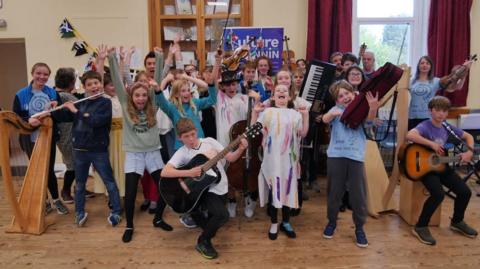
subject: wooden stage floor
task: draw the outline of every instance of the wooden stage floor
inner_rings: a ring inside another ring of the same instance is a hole
[[[256,215],[252,219],[238,218],[231,219],[219,232],[213,241],[220,255],[217,260],[206,260],[193,249],[200,229],[188,229],[178,222],[178,216],[167,208],[165,215],[166,219],[175,229],[171,232],[166,232],[153,227],[151,223],[152,215],[136,210],[136,229],[132,243],[124,244],[121,239],[125,222],[114,228],[108,226],[106,200],[101,194],[87,200],[88,220],[84,228],[77,228],[74,224],[74,213],[63,216],[52,213],[47,217],[53,219],[57,222],[40,236],[13,234],[4,233],[11,220],[11,211],[5,197],[3,181],[0,179],[0,268],[197,268],[214,266],[224,268],[427,268],[480,268],[480,240],[466,238],[449,230],[448,225],[453,205],[451,198],[446,198],[443,205],[441,226],[432,228],[432,233],[437,240],[437,246],[424,245],[411,235],[409,226],[394,214],[382,215],[379,219],[368,218],[365,229],[371,246],[365,249],[359,249],[354,243],[354,234],[350,211],[340,213],[337,231],[333,239],[327,240],[322,237],[323,228],[326,223],[326,203],[324,179],[322,179],[322,192],[319,194],[310,192],[310,200],[305,202],[300,216],[293,217],[291,221],[298,235],[297,239],[290,239],[281,233],[276,241],[270,241],[267,237],[269,222],[264,210],[257,207]],[[466,221],[480,231],[480,198],[475,195],[477,186],[472,179],[470,183],[473,194],[466,216]],[[143,196],[138,192],[137,210]],[[73,211],[73,205],[69,205],[70,210]]]

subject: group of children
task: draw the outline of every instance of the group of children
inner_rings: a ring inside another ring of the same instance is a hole
[[[229,130],[234,123],[247,119],[248,97],[256,100],[250,123],[260,122],[263,126],[262,154],[263,159],[258,177],[258,195],[249,195],[245,214],[251,218],[258,197],[262,207],[266,205],[271,224],[267,234],[271,240],[276,240],[279,230],[294,239],[296,234],[289,217],[301,206],[301,140],[306,137],[310,126],[322,122],[331,126],[331,137],[327,152],[327,224],[323,232],[324,238],[332,238],[337,226],[337,220],[347,188],[355,226],[356,244],[361,248],[369,245],[364,229],[367,213],[364,165],[366,138],[362,128],[350,129],[340,121],[341,114],[357,95],[358,84],[342,79],[331,84],[329,92],[336,104],[319,115],[310,115],[310,103],[298,96],[305,70],[300,68],[293,74],[283,69],[273,78],[270,60],[264,56],[244,65],[241,79],[236,72],[220,72],[223,54],[217,51],[214,66],[202,73],[202,79],[196,76],[194,65],[185,66],[185,71],[181,70],[178,41],[170,47],[165,60],[162,50],[157,48],[145,58],[145,72],[140,72],[132,82],[129,76],[129,57],[121,51],[118,60],[115,47],[99,46],[97,60],[100,72],[88,71],[83,74],[81,81],[87,97],[108,90],[103,82],[108,79],[113,87],[108,98],[101,96],[75,104],[69,93],[73,85],[57,83],[56,91],[46,85],[50,70],[46,64],[38,63],[32,69],[33,82],[16,94],[13,110],[33,126],[40,126],[41,120],[31,117],[35,113],[64,103],[65,109],[50,113],[58,125],[71,124],[61,128],[62,138],[58,143],[64,158],[70,158],[62,193],[69,193],[75,177],[75,224],[83,226],[89,214],[85,211],[85,188],[90,166],[94,166],[107,188],[111,211],[107,221],[114,227],[121,221],[122,212],[119,192],[109,159],[110,131],[114,106],[119,110],[123,120],[122,148],[124,153],[125,205],[126,228],[122,237],[123,242],[131,242],[134,232],[133,223],[138,182],[146,170],[158,187],[159,181],[174,177],[196,177],[205,172],[199,166],[188,170],[178,170],[199,152],[212,158],[230,143]],[[199,225],[202,229],[195,248],[206,258],[216,258],[218,254],[211,241],[220,227],[233,215],[235,199],[225,197],[229,190],[225,164],[238,160],[248,146],[245,139],[240,145],[217,164],[222,179],[204,194],[195,210],[181,217],[182,222],[189,226]],[[424,243],[435,244],[427,228],[429,218],[443,198],[440,183],[451,187],[457,194],[452,228],[474,238],[477,233],[462,220],[471,193],[465,185],[448,183],[457,175],[449,169],[448,175],[435,175],[422,180],[432,195],[426,203],[414,232]],[[445,132],[438,125],[444,121],[449,107],[448,99],[435,97],[428,104],[433,119],[422,123],[410,131],[407,138],[442,153],[440,142],[444,142]],[[48,186],[58,213],[65,214],[69,211],[60,200],[53,165],[55,158],[55,143],[52,144]],[[156,195],[153,225],[167,231],[174,229],[162,219],[166,204],[160,195]],[[367,93],[366,97],[370,110],[363,126],[373,126],[379,104],[378,96]],[[215,112],[216,138],[206,137],[202,126],[212,106]],[[35,140],[34,135],[22,139],[22,147],[28,153],[27,146],[31,147]],[[472,147],[474,141],[468,133],[455,130]],[[103,74],[103,62],[108,59],[110,74]],[[470,161],[472,153],[464,153],[461,160]],[[282,222],[278,223],[278,209],[282,210]],[[52,141],[58,141],[57,124]],[[178,69],[170,70],[174,63]],[[64,69],[56,73],[61,76]]]

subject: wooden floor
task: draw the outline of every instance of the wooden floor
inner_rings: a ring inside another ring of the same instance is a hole
[[[410,227],[394,214],[383,215],[378,219],[369,218],[365,227],[370,246],[365,249],[358,248],[354,243],[354,234],[350,211],[340,213],[337,232],[332,240],[322,238],[322,231],[326,221],[326,203],[324,187],[320,194],[310,192],[310,200],[305,202],[301,215],[293,218],[291,222],[299,237],[291,240],[281,233],[276,241],[270,241],[267,237],[269,223],[264,209],[258,208],[253,219],[237,218],[231,219],[219,232],[213,242],[221,256],[215,260],[205,260],[193,249],[200,229],[186,229],[178,222],[178,216],[168,209],[165,218],[175,229],[171,232],[165,232],[151,226],[152,214],[136,212],[135,224],[136,228],[133,241],[128,244],[122,243],[121,238],[123,232],[124,222],[119,227],[111,228],[107,222],[106,199],[102,195],[87,200],[88,220],[84,228],[77,228],[74,224],[74,214],[63,216],[52,213],[47,217],[55,220],[56,224],[50,227],[45,234],[38,236],[4,233],[10,222],[11,210],[5,198],[2,181],[0,179],[0,268],[194,268],[209,267],[213,265],[223,268],[421,268],[480,268],[480,240],[466,238],[449,230],[448,225],[453,204],[451,199],[447,198],[444,203],[441,226],[430,229],[437,240],[437,246],[429,246],[421,244],[410,234]],[[473,194],[466,216],[466,221],[480,230],[480,198],[475,195],[477,185],[471,180]],[[73,204],[68,206],[73,212]],[[141,202],[139,193],[137,202]]]

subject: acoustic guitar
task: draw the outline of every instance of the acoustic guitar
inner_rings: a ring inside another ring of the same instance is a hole
[[[239,136],[220,152],[216,156],[211,159],[202,154],[198,154],[191,159],[188,163],[176,169],[179,170],[187,170],[201,165],[202,174],[198,177],[166,178],[162,177],[159,183],[159,191],[166,204],[170,206],[176,213],[189,213],[195,208],[203,193],[211,186],[220,182],[221,176],[216,166],[217,162],[224,158],[226,154],[236,147],[240,142],[242,138],[254,137],[254,136],[259,134],[262,128],[262,124],[258,122],[247,128],[246,132]]]
[[[425,174],[432,172],[443,172],[446,168],[446,163],[457,162],[461,161],[461,156],[457,155],[453,156],[443,156],[439,155],[431,149],[424,145],[413,143],[406,143],[401,146],[399,150],[398,157],[400,165],[400,171],[409,179],[413,181],[419,181]],[[479,159],[478,154],[471,159],[475,161]]]

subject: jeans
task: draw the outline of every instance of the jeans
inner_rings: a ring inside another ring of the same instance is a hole
[[[85,191],[86,181],[88,177],[89,168],[92,163],[95,169],[96,169],[107,189],[109,197],[109,201],[112,207],[112,213],[115,214],[120,215],[121,211],[119,192],[114,178],[112,169],[109,158],[109,152],[94,152],[74,150],[74,156],[76,179],[75,204],[75,210],[77,215],[81,215],[85,213]]]

